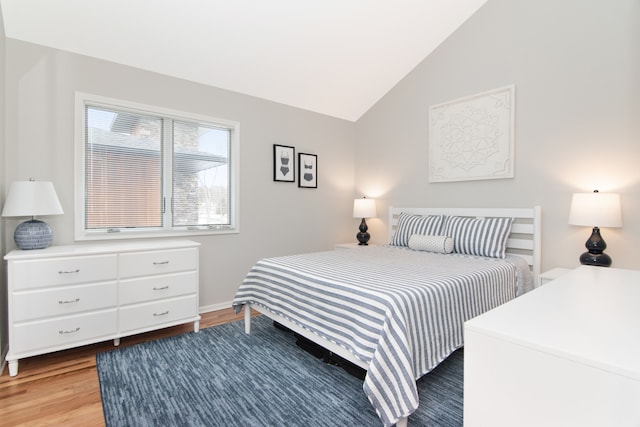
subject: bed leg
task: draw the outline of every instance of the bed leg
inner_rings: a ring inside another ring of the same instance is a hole
[[[250,304],[245,304],[244,311],[245,334],[250,334],[251,326],[251,308]]]
[[[408,425],[408,419],[406,416],[405,418],[401,418],[397,421],[396,426],[397,427],[407,427]]]

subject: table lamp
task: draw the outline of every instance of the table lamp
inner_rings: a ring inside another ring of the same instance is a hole
[[[64,214],[52,182],[36,181],[32,179],[28,181],[17,181],[11,184],[2,213],[2,217],[31,217],[31,220],[25,221],[18,225],[14,233],[14,240],[19,248],[25,250],[47,248],[52,242],[52,231],[48,224],[34,218],[35,216]]]
[[[359,231],[356,236],[359,243],[359,245],[367,245],[371,235],[367,232],[368,228],[365,219],[366,218],[376,217],[376,209],[375,200],[373,199],[361,198],[363,199],[355,199],[353,207],[353,218],[362,218],[359,228]]]
[[[587,251],[580,256],[580,262],[584,265],[589,265],[609,267],[612,262],[612,258],[603,252],[606,248],[606,244],[600,233],[599,227],[622,227],[620,198],[619,194],[611,193],[601,193],[596,190],[592,193],[577,193],[573,194],[569,219],[569,224],[580,226],[593,226],[591,235],[585,244]]]

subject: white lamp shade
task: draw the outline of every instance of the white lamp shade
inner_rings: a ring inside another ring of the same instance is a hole
[[[15,181],[10,187],[2,213],[2,217],[23,217],[45,215],[54,215],[63,214],[63,211],[52,183],[43,181]]]
[[[375,199],[361,198],[363,199],[355,199],[353,209],[353,218],[369,218],[376,217],[377,214],[376,209]]]
[[[622,227],[620,196],[614,193],[605,193],[593,192],[591,193],[577,193],[573,194],[569,219],[569,224],[581,226],[600,227]]]

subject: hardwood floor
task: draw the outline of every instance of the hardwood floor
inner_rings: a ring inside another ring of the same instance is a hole
[[[95,357],[96,353],[113,349],[113,340],[101,343],[19,360],[19,375],[10,378],[7,366],[0,377],[0,425],[5,426],[104,426],[104,422]],[[186,332],[193,332],[193,323],[177,326],[121,339],[120,347],[122,347]],[[237,315],[231,308],[202,314],[200,329],[242,319],[243,313]]]

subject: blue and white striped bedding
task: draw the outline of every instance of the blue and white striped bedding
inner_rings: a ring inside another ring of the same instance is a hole
[[[522,274],[510,259],[483,258],[456,254],[442,254],[411,250],[404,247],[376,246],[351,250],[339,250],[263,259],[250,270],[236,294],[232,305],[238,310],[246,303],[262,306],[312,332],[347,349],[355,356],[369,365],[363,388],[384,425],[391,425],[401,418],[409,416],[419,406],[415,380],[431,370],[463,344],[463,322],[516,297],[516,278]]]

